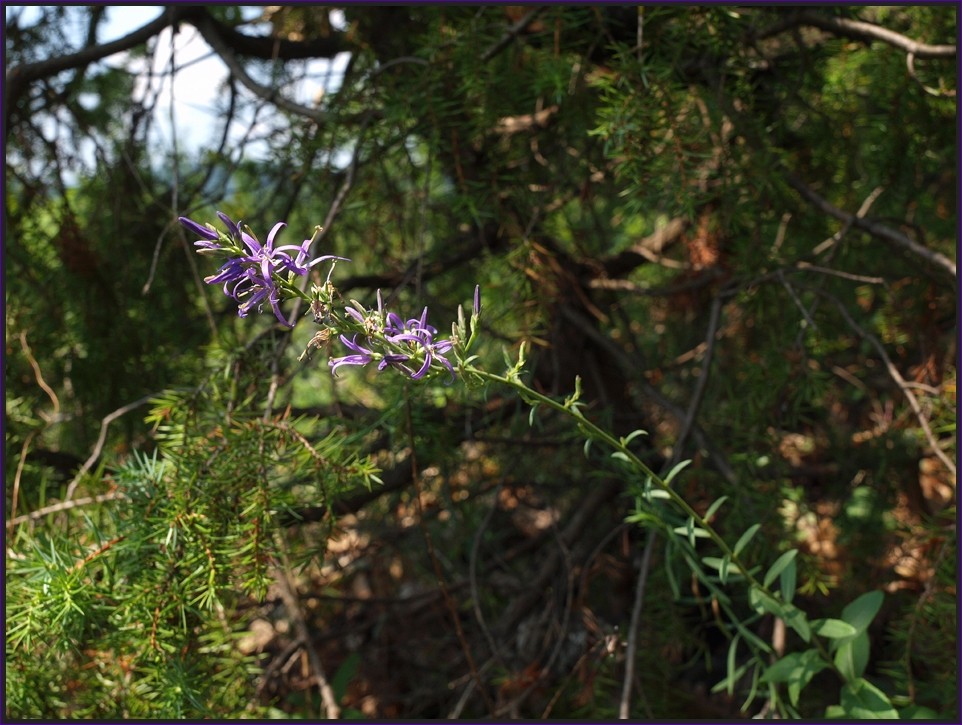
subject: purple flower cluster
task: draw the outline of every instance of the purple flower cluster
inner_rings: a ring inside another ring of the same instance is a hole
[[[311,240],[306,240],[300,245],[274,246],[276,236],[286,224],[279,221],[271,230],[263,246],[252,235],[242,230],[239,222],[235,224],[225,213],[217,212],[218,216],[228,229],[228,236],[184,217],[178,219],[186,228],[203,238],[194,243],[202,253],[223,252],[231,255],[216,274],[206,277],[205,282],[209,284],[223,283],[225,294],[239,303],[238,315],[245,318],[252,309],[268,300],[277,319],[286,326],[293,327],[281,312],[279,305],[284,296],[282,286],[289,285],[294,276],[304,276],[313,265],[332,259],[345,259],[331,255],[323,255],[308,262]],[[286,280],[280,275],[287,272]],[[296,257],[288,253],[296,251]]]
[[[435,340],[438,330],[427,322],[428,307],[424,308],[420,318],[404,321],[394,312],[384,312],[382,298],[378,291],[378,310],[365,315],[353,308],[346,308],[345,313],[372,334],[357,333],[350,337],[341,334],[340,339],[352,354],[328,360],[333,374],[343,365],[364,366],[377,360],[379,372],[392,366],[415,380],[425,378],[433,366],[446,369],[453,382],[455,375],[453,365],[443,356],[454,346],[451,340]],[[371,347],[385,347],[381,340],[387,343],[386,352],[375,352]]]
[[[320,348],[332,335],[337,334],[349,353],[329,359],[332,375],[342,366],[365,366],[374,361],[379,371],[394,368],[413,380],[420,380],[447,373],[452,382],[456,376],[455,365],[445,356],[452,352],[459,369],[473,340],[480,311],[480,289],[475,287],[473,313],[468,326],[461,308],[449,339],[437,339],[438,330],[427,322],[428,308],[424,308],[419,318],[403,320],[399,315],[385,309],[380,290],[377,294],[377,309],[370,310],[353,301],[350,307],[338,309],[340,297],[329,276],[323,285],[314,284],[309,295],[293,283],[297,277],[306,275],[313,266],[328,260],[351,260],[328,254],[310,260],[311,238],[298,245],[275,246],[276,237],[286,224],[282,221],[275,224],[263,245],[250,232],[221,212],[216,214],[227,229],[226,233],[184,217],[178,218],[182,225],[202,238],[194,242],[199,253],[225,256],[226,260],[216,274],[204,278],[207,284],[223,284],[223,292],[239,304],[238,315],[244,317],[267,301],[281,324],[293,327],[280,311],[280,303],[289,298],[296,297],[309,302],[315,321],[324,328],[313,337],[302,357],[307,356],[312,347]]]

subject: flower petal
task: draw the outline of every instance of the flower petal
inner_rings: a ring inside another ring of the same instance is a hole
[[[208,240],[213,241],[219,239],[219,234],[215,231],[208,228],[186,217],[179,217],[178,221],[185,227],[196,234],[203,237]]]

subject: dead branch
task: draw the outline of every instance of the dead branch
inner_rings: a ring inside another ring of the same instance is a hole
[[[873,236],[890,243],[921,258],[931,266],[951,276],[954,281],[957,277],[956,264],[942,254],[920,244],[901,232],[891,228],[869,217],[861,217],[836,207],[818,194],[790,171],[786,169],[783,173],[788,184],[797,191],[810,203],[824,213],[862,230]]]
[[[912,390],[891,360],[879,339],[860,326],[851,316],[843,303],[832,295],[819,288],[805,285],[805,289],[816,293],[834,304],[851,329],[875,348],[883,362],[889,375],[902,392],[917,419],[934,454],[940,459],[952,476],[956,476],[956,466],[948,457],[942,449],[929,425],[927,418]]]
[[[480,59],[480,63],[486,63],[503,50],[541,14],[547,8],[543,7],[539,7],[528,12],[524,17],[508,28],[500,39],[483,53]]]
[[[65,501],[69,501],[83,477],[91,468],[99,457],[106,441],[107,429],[114,420],[144,404],[161,393],[155,391],[133,402],[119,408],[106,416],[102,419],[99,436],[91,454],[69,484],[65,494]]]
[[[867,22],[803,11],[796,16],[798,23],[812,26],[835,34],[867,42],[880,41],[909,53],[918,58],[955,58],[958,52],[955,45],[932,45],[920,42],[878,25]]]

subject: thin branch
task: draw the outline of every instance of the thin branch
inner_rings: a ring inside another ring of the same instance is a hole
[[[80,481],[91,468],[99,457],[106,441],[107,430],[111,422],[125,414],[148,402],[161,393],[155,392],[147,395],[114,411],[103,418],[98,439],[89,458],[85,462],[68,486],[65,496],[65,500],[70,500]]]
[[[638,632],[652,553],[656,539],[655,529],[649,529],[646,544],[639,568],[638,579],[632,611],[626,648],[626,664],[622,692],[619,707],[619,719],[629,719],[631,694],[631,686],[634,679],[634,670],[637,648]]]
[[[28,449],[32,440],[39,432],[39,430],[32,430],[26,437],[22,446],[20,456],[14,478],[12,492],[11,511],[11,515],[15,515],[17,509],[19,497],[20,483]],[[8,526],[9,526],[17,519],[12,519]]]
[[[121,491],[115,491],[91,497],[85,497],[72,500],[65,500],[10,519],[6,524],[8,529],[27,521],[34,521],[49,515],[82,506],[116,500],[122,500],[127,498],[126,494]]]
[[[313,645],[310,633],[292,581],[288,574],[290,569],[286,553],[286,546],[280,534],[276,534],[276,540],[283,564],[283,569],[275,566],[274,573],[282,598],[295,630],[296,638],[301,644],[308,657],[315,682],[319,690],[323,706],[323,716],[327,719],[340,719],[340,710],[335,695],[326,677],[322,661]]]
[[[485,620],[480,604],[481,599],[477,583],[477,571],[478,555],[482,538],[498,506],[498,498],[503,486],[503,480],[494,492],[494,500],[485,517],[478,527],[473,537],[469,560],[469,582],[472,605],[475,616],[483,635],[487,641],[492,653],[492,659],[503,668],[507,669],[500,652],[501,648],[495,640]]]
[[[700,375],[697,382],[679,433],[674,445],[674,450],[672,458],[675,464],[680,461],[685,441],[692,429],[707,386],[721,311],[722,301],[722,296],[718,295],[714,298],[710,314],[708,329],[706,335],[706,348]]]
[[[471,673],[490,712],[495,713],[494,704],[483,683],[461,623],[458,609],[449,589],[428,528],[425,521],[421,498],[420,475],[417,459],[410,399],[406,393],[405,398],[405,418],[411,454],[410,459],[412,480],[414,484],[414,497],[419,526],[421,530],[439,589],[454,625],[455,631]]]
[[[280,95],[279,91],[262,85],[252,79],[238,60],[232,48],[221,36],[217,24],[210,18],[204,17],[198,20],[196,27],[207,42],[220,57],[233,75],[246,87],[253,93],[264,100],[274,104],[279,108],[310,119],[319,124],[327,123],[330,119],[330,115],[323,111],[296,103]]]
[[[785,180],[808,201],[824,213],[869,233],[921,258],[930,265],[950,275],[954,281],[957,277],[956,264],[944,255],[922,245],[900,232],[870,218],[851,214],[836,207],[818,194],[790,171],[784,170]]]
[[[480,59],[480,63],[486,63],[503,50],[543,12],[547,8],[542,6],[529,11],[526,15],[505,31],[504,35],[494,44],[487,49],[482,55]]]
[[[799,23],[816,27],[834,34],[870,42],[881,41],[913,55],[918,58],[940,58],[944,59],[955,58],[957,54],[957,46],[944,44],[934,45],[923,43],[878,25],[862,21],[803,11],[796,16]]]
[[[804,288],[812,291],[833,303],[847,323],[858,335],[868,342],[875,348],[882,360],[889,375],[902,392],[916,417],[933,452],[942,462],[954,477],[957,473],[956,466],[948,457],[939,444],[918,401],[910,387],[891,360],[878,338],[861,327],[851,316],[840,300],[819,288],[807,286]]]
[[[25,331],[21,331],[19,337],[22,349],[26,357],[34,372],[35,378],[38,384],[44,391],[50,399],[54,408],[53,413],[53,417],[57,416],[60,410],[60,402],[54,390],[45,382],[39,365],[33,355],[30,347],[27,342]]]
[[[792,287],[787,280],[782,270],[779,270],[776,276],[779,281],[787,291],[793,302],[800,311],[808,327],[817,330],[817,325],[807,309],[805,307]]]
[[[796,269],[800,271],[811,271],[867,284],[875,284],[884,285],[887,281],[881,277],[872,277],[854,274],[820,266],[803,261],[796,262]]]
[[[112,42],[96,45],[89,45],[77,52],[28,64],[14,66],[5,72],[4,95],[5,119],[9,120],[11,110],[26,90],[29,84],[39,79],[53,76],[67,69],[83,67],[114,54],[128,50],[142,44],[185,15],[188,8],[184,6],[171,6],[164,9],[159,17],[125,36]],[[9,131],[9,123],[6,123],[5,133]]]

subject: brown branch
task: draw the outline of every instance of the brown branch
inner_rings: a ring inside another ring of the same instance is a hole
[[[294,627],[296,639],[306,653],[311,665],[314,680],[320,694],[323,706],[323,718],[328,719],[340,719],[340,710],[336,696],[326,676],[322,661],[313,643],[310,630],[298,598],[295,585],[289,574],[291,568],[288,561],[286,544],[280,533],[276,533],[276,540],[283,567],[274,567],[274,575],[288,614]]]
[[[950,275],[954,281],[957,277],[956,264],[944,255],[920,244],[901,232],[891,228],[869,217],[862,217],[837,208],[818,194],[794,174],[786,169],[783,174],[789,185],[814,206],[826,214],[862,230],[873,236],[890,243],[921,258],[931,266]]]
[[[832,295],[819,288],[805,285],[804,289],[814,292],[833,303],[850,328],[875,348],[883,362],[888,373],[903,394],[916,417],[933,452],[943,463],[952,476],[956,476],[956,466],[948,457],[942,449],[929,425],[925,414],[909,385],[902,376],[888,355],[879,339],[860,326],[851,316],[843,303]]]
[[[98,439],[90,456],[77,473],[68,486],[64,498],[69,501],[83,476],[89,471],[100,455],[106,440],[107,429],[112,421],[142,405],[158,395],[160,393],[152,393],[119,408],[106,416],[102,419]]]
[[[266,60],[290,60],[320,58],[332,58],[342,52],[346,52],[351,49],[346,42],[343,34],[333,33],[326,37],[320,36],[304,41],[298,41],[272,36],[254,36],[242,33],[212,18],[205,11],[205,17],[215,26],[220,37],[238,54]]]
[[[231,73],[235,77],[255,95],[275,105],[279,108],[312,120],[319,124],[326,123],[330,118],[328,113],[305,106],[285,98],[279,94],[278,90],[269,88],[258,83],[251,78],[237,58],[234,50],[221,33],[221,27],[210,17],[200,17],[196,23],[197,28],[205,40],[220,57]]]
[[[5,134],[9,131],[9,119],[13,108],[31,83],[37,80],[53,76],[65,70],[83,67],[119,52],[129,50],[142,44],[159,33],[168,26],[176,23],[190,11],[189,6],[168,6],[158,18],[123,37],[108,43],[88,46],[77,52],[28,64],[15,65],[6,71],[4,84]]]
[[[116,500],[121,500],[127,497],[120,490],[96,496],[62,501],[10,519],[6,525],[8,529],[27,521],[35,521],[48,515],[82,506]]]
[[[532,10],[510,27],[498,41],[487,49],[482,55],[480,59],[480,63],[486,63],[503,50],[543,12],[547,8],[543,7],[539,7]]]
[[[802,11],[796,16],[799,23],[812,26],[835,34],[868,42],[881,41],[911,54],[917,58],[955,58],[958,52],[955,45],[932,45],[923,43],[878,25],[862,21],[819,14],[808,11]]]

